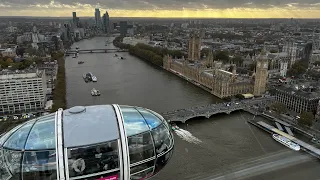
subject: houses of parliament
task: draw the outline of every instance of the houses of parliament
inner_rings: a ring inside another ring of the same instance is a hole
[[[188,58],[175,59],[168,55],[164,57],[163,62],[163,67],[167,70],[173,72],[178,73],[191,80],[198,83],[203,86],[210,90],[212,94],[220,98],[225,98],[233,96],[240,94],[252,94],[255,96],[260,96],[264,94],[266,90],[266,86],[268,74],[268,60],[266,55],[263,51],[256,59],[257,63],[255,73],[251,76],[245,75],[241,75],[237,74],[236,67],[235,65],[223,65],[222,62],[216,61],[214,60],[212,52],[209,53],[204,60],[200,60],[200,54],[201,40],[198,34],[192,33],[190,37],[188,49]]]

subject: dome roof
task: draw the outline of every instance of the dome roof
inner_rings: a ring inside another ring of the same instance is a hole
[[[171,157],[174,143],[173,136],[167,123],[162,116],[157,113],[147,109],[139,107],[112,105],[100,105],[96,106],[78,106],[34,119],[17,126],[5,134],[0,137],[0,172],[5,172],[3,177],[11,177],[13,179],[43,179],[61,179],[65,177],[72,179],[94,179],[114,177],[121,179],[128,179],[130,174],[130,179],[138,179],[152,176],[162,168],[168,161]]]

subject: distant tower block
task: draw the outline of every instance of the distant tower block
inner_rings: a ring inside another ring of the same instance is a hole
[[[201,42],[200,38],[198,34],[192,33],[190,36],[189,42],[188,53],[188,59],[190,60],[199,61],[200,59],[200,52]]]
[[[266,90],[267,79],[268,75],[268,60],[266,55],[265,52],[262,52],[257,59],[257,63],[255,76],[254,93],[255,96],[260,96],[264,94]]]

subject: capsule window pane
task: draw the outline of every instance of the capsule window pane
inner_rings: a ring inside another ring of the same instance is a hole
[[[153,114],[149,111],[145,109],[141,108],[137,108],[144,118],[148,125],[150,129],[153,129],[160,125],[162,122],[157,116]]]
[[[172,146],[172,139],[171,135],[169,131],[163,123],[162,125],[161,125],[152,131],[152,134],[154,141],[157,155],[165,152],[169,150]]]
[[[134,108],[132,107],[127,107],[121,106],[121,110],[123,115],[124,120],[124,124],[127,136],[129,136],[137,134],[144,132],[149,131],[149,128],[146,122],[139,112]]]
[[[12,179],[20,179],[20,173],[22,153],[17,151],[5,150],[3,150],[3,154],[6,167],[8,168],[12,175]]]
[[[10,176],[11,178],[10,172],[9,174],[9,170],[6,166],[4,160],[4,158],[2,150],[0,148],[0,180],[5,180],[9,178]]]
[[[25,148],[26,150],[41,149],[54,149],[55,147],[55,120],[53,119],[46,119],[48,120],[44,120],[36,122],[36,124],[35,124],[30,132]]]
[[[160,170],[164,168],[164,167],[168,162],[172,156],[173,152],[173,149],[171,149],[168,153],[161,156],[157,158],[157,161],[156,161],[154,174],[158,173]]]
[[[152,167],[150,168],[149,168],[141,172],[134,174],[132,174],[130,179],[133,180],[139,180],[146,179],[152,176],[153,174],[154,168]]]
[[[151,161],[138,165],[137,165],[133,167],[131,167],[130,172],[131,175],[136,174],[142,171],[146,170],[150,168],[153,168],[155,164],[155,160],[151,160]]]
[[[105,144],[96,145],[78,148],[74,148],[68,149],[68,157],[69,173],[70,177],[74,177],[92,174],[115,169],[119,169],[118,149],[118,145],[117,141],[113,141]]]
[[[145,132],[147,133],[139,134],[134,136],[128,137],[128,144],[129,148],[130,162],[131,164],[148,159],[155,156],[154,149],[154,147],[150,132]]]
[[[23,180],[50,180],[57,179],[56,164],[56,152],[54,151],[34,151],[32,152],[25,152],[24,154],[22,166],[22,172]]]
[[[22,126],[24,124],[21,124],[17,126],[12,129],[8,132],[4,134],[4,135],[0,137],[0,146],[2,146],[2,145],[6,140],[9,136]]]
[[[33,121],[30,121],[15,132],[10,136],[4,144],[4,147],[8,148],[13,149],[21,150],[24,149],[25,144],[29,134],[30,130],[32,127],[35,121],[36,120],[31,120]]]

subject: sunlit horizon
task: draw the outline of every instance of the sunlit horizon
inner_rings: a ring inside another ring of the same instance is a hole
[[[320,10],[316,9],[290,9],[272,8],[268,9],[246,8],[232,8],[228,9],[211,9],[189,10],[134,10],[112,9],[108,9],[109,15],[111,17],[126,17],[139,18],[143,17],[148,18],[288,18],[311,19],[315,19],[320,18]],[[72,17],[72,12],[77,12],[77,17],[94,17],[94,7],[90,8],[70,8],[66,10],[64,9],[46,8],[26,9],[22,9],[18,11],[14,10],[5,9],[0,11],[0,16],[12,16],[55,17]],[[102,14],[106,9],[101,8]]]

